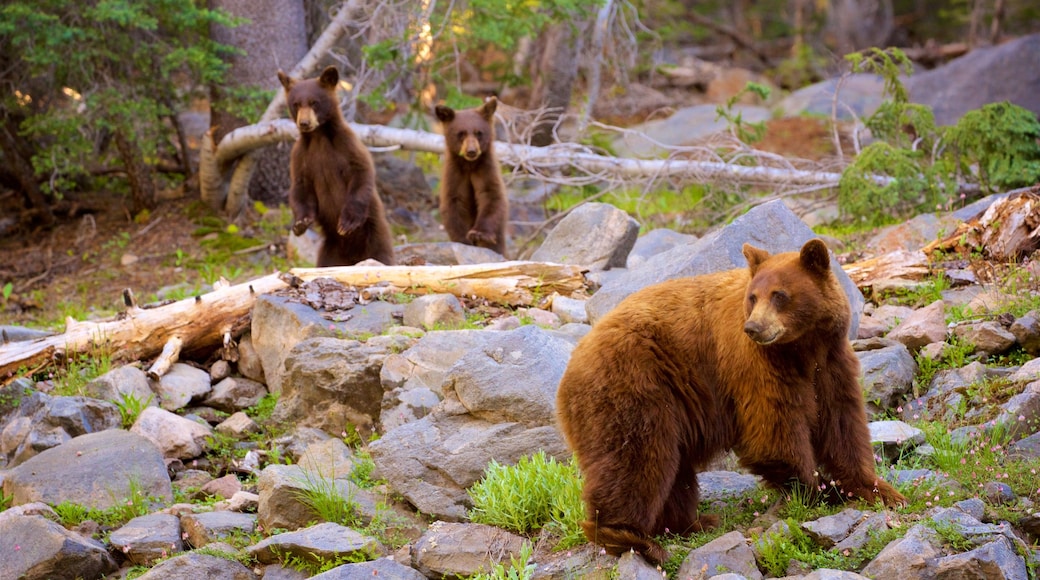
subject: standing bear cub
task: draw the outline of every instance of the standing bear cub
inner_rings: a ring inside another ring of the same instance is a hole
[[[859,363],[848,340],[850,305],[831,268],[827,245],[815,238],[798,251],[774,255],[745,243],[743,250],[749,268],[663,282],[634,293],[602,319],[576,347],[559,386],[556,405],[560,425],[585,477],[584,496],[587,520],[582,525],[588,539],[616,555],[633,548],[655,563],[669,556],[652,537],[668,532],[684,534],[715,526],[718,517],[698,515],[700,496],[696,474],[721,453],[733,449],[743,465],[771,487],[789,490],[797,486],[819,491],[832,480],[843,498],[853,496],[890,505],[905,504],[905,497],[876,475],[859,380]]]
[[[494,113],[497,107],[497,100],[491,96],[481,107],[459,111],[440,105],[435,108],[436,117],[442,123],[446,150],[440,191],[439,210],[442,223],[451,241],[489,248],[505,256],[506,248],[506,229],[509,212],[507,196],[499,165],[493,151],[494,131]]]
[[[289,205],[293,215],[292,232],[301,236],[313,222],[317,222],[323,231],[325,238],[318,255],[317,267],[352,265],[371,257],[387,265],[394,264],[393,240],[381,200],[376,190],[376,176],[374,163],[368,151],[343,119],[336,93],[339,77],[337,69],[330,65],[316,79],[296,80],[279,70],[278,77],[285,90],[290,115],[298,127],[300,135],[291,152]]]

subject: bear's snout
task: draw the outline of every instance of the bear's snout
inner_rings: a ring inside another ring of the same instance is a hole
[[[298,111],[296,121],[298,127],[301,132],[310,132],[317,128],[318,124],[318,121],[313,109],[309,108],[303,108]]]
[[[473,161],[480,157],[481,153],[481,147],[479,141],[475,138],[471,136],[465,139],[460,150],[460,156],[469,161]]]
[[[748,320],[744,326],[744,332],[755,342],[761,345],[767,345],[776,341],[782,333],[782,329],[770,324],[764,324],[756,320]]]

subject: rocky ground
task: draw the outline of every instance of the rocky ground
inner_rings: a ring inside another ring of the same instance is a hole
[[[330,568],[321,578],[434,578],[468,576],[519,553],[526,538],[503,529],[468,522],[469,489],[493,459],[507,465],[537,449],[564,460],[570,456],[553,421],[554,390],[575,343],[619,298],[658,279],[740,266],[740,244],[747,240],[773,251],[796,247],[815,234],[780,202],[772,202],[701,238],[658,229],[635,240],[638,224],[611,206],[593,203],[560,223],[538,251],[543,258],[601,265],[588,273],[592,297],[556,297],[543,308],[502,310],[465,330],[424,330],[462,325],[468,309],[451,293],[400,303],[384,301],[316,309],[299,298],[340,295],[349,290],[325,281],[258,300],[234,365],[218,359],[206,365],[178,363],[157,382],[135,365],[120,366],[81,387],[82,396],[59,395],[54,380],[20,378],[0,390],[0,478],[9,507],[0,518],[0,578],[111,578],[144,572],[142,577],[305,578],[297,568]],[[1038,446],[1040,325],[1037,312],[1008,314],[1007,303],[1036,303],[1035,285],[1009,295],[998,285],[962,284],[912,306],[864,300],[846,276],[858,316],[856,342],[881,472],[911,498],[911,507],[891,511],[857,503],[795,522],[812,543],[827,548],[844,574],[793,561],[782,569],[794,577],[1029,578],[1034,565],[1034,503],[1040,493]],[[724,571],[751,579],[771,572],[770,543],[794,534],[768,505],[755,477],[718,470],[701,477],[707,510],[735,510],[745,517],[702,546],[673,541],[675,578],[711,577]],[[557,553],[552,535],[533,536],[532,577],[660,577],[661,573],[634,555],[613,559],[590,545]],[[316,482],[325,482],[356,504],[356,524],[322,523],[303,498]],[[1007,461],[985,464],[986,474],[951,474],[935,456],[952,453],[967,463],[990,442],[1000,442]],[[126,506],[136,517],[63,526],[73,505],[111,511]],[[882,233],[872,242],[934,238],[935,219],[919,219]],[[920,428],[926,418],[949,426],[945,447]],[[270,441],[250,436],[274,423],[285,427],[284,434]],[[584,254],[574,240],[589,239],[589,224],[602,224]],[[131,401],[142,403],[134,423],[122,423]],[[951,327],[945,320],[970,308],[974,315]],[[259,411],[269,393],[280,393],[273,409]],[[928,360],[942,367],[923,382]],[[884,549],[867,546],[876,537],[888,538]],[[619,259],[629,267],[602,270]]]
[[[321,578],[463,578],[521,554],[525,541],[535,545],[528,569],[531,578],[660,578],[663,573],[633,554],[613,559],[589,544],[558,552],[553,534],[522,535],[469,520],[470,490],[493,460],[508,465],[538,449],[566,461],[569,455],[553,420],[554,391],[575,343],[603,313],[635,289],[666,278],[743,266],[740,245],[747,240],[772,251],[791,250],[815,234],[806,226],[830,215],[793,213],[777,202],[760,206],[730,225],[702,236],[656,228],[637,238],[638,223],[609,206],[591,205],[563,220],[537,250],[536,259],[589,265],[587,295],[548,296],[535,308],[511,308],[447,294],[411,299],[393,297],[360,304],[351,289],[326,281],[259,298],[234,356],[182,361],[158,380],[148,378],[143,360],[106,370],[92,357],[54,373],[32,373],[0,380],[0,578],[305,578],[322,568]],[[665,569],[671,578],[1036,578],[1040,468],[1040,297],[1034,255],[1012,265],[985,261],[982,247],[977,255],[932,262],[927,277],[845,278],[856,320],[855,340],[881,473],[911,499],[908,507],[891,511],[855,502],[832,509],[798,508],[797,498],[781,501],[725,459],[701,479],[706,510],[725,516],[717,533],[665,541],[674,556]],[[11,293],[3,295],[2,322],[57,329],[64,313],[81,319],[114,313],[126,286],[148,299],[204,293],[210,281],[285,268],[284,217],[275,210],[233,235],[188,201],[170,202],[140,222],[88,196],[61,205],[62,225],[43,237],[0,220],[0,280],[12,280]],[[924,215],[857,241],[828,239],[838,263],[915,251],[981,209],[977,206],[950,214]],[[819,122],[773,120],[762,149],[816,159],[833,153]],[[437,240],[434,231],[405,252],[440,264],[482,262],[489,256]],[[333,523],[318,518],[311,491],[324,487],[349,500],[354,511]],[[1003,58],[993,50],[944,80],[962,100],[974,96],[980,58]],[[390,216],[402,227],[425,227],[413,219],[430,208],[426,197]],[[832,101],[823,82],[796,110],[829,113]],[[877,101],[876,81],[853,100],[859,115]],[[988,84],[1020,85],[1025,66],[1017,64]],[[698,132],[673,120],[659,129],[680,129],[676,144]],[[6,325],[8,338],[31,339],[38,331]],[[952,104],[950,92],[924,92]]]

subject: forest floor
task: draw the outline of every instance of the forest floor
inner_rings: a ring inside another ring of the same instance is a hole
[[[179,299],[196,293],[221,276],[236,284],[292,265],[286,258],[287,208],[274,209],[263,216],[255,215],[242,226],[229,230],[219,217],[198,201],[197,195],[164,201],[147,216],[131,216],[125,196],[106,191],[71,193],[56,206],[57,224],[48,230],[22,221],[0,232],[0,312],[0,324],[16,324],[61,332],[67,316],[77,320],[107,318],[122,310],[124,288],[132,290],[141,305],[163,298]],[[765,138],[755,147],[789,157],[816,160],[833,154],[831,134],[825,122],[810,117],[770,120]],[[0,216],[19,216],[22,202],[17,192],[0,189]],[[414,243],[428,240],[408,239]]]

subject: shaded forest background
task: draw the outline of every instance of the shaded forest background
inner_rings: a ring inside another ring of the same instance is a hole
[[[684,0],[594,1],[570,0],[437,2],[433,0],[365,0],[346,2],[287,0],[174,0],[66,2],[55,0],[11,1],[0,8],[0,188],[21,212],[4,217],[0,229],[5,235],[51,226],[64,203],[77,192],[101,190],[122,198],[131,217],[154,209],[171,190],[197,196],[196,167],[180,113],[208,109],[215,140],[234,128],[257,121],[277,91],[276,70],[292,70],[339,9],[352,11],[350,30],[322,59],[322,64],[336,64],[349,79],[348,118],[360,122],[414,125],[436,101],[458,107],[474,105],[482,95],[493,94],[516,109],[541,112],[517,138],[538,146],[553,142],[560,114],[579,121],[570,138],[588,137],[582,132],[600,95],[628,91],[686,58],[743,67],[763,74],[785,89],[793,89],[848,70],[842,55],[874,46],[902,46],[919,67],[931,67],[967,51],[1040,29],[1040,5],[1026,0],[798,0],[714,2]],[[249,188],[253,198],[276,203],[285,196],[287,146],[268,147]],[[644,120],[615,116],[607,121],[624,124]]]

